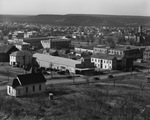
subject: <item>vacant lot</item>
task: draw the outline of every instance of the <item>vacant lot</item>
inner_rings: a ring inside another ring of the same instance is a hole
[[[22,68],[14,67],[10,66],[9,63],[0,63],[0,81],[8,81],[10,79],[14,78],[16,75],[21,74],[25,72]]]

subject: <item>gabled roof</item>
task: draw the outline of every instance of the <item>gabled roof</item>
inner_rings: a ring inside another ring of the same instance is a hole
[[[16,47],[12,45],[3,45],[1,46],[0,47],[0,53],[6,53],[10,51],[13,47]]]
[[[9,81],[8,84],[8,85],[13,87],[22,86],[36,84],[41,83],[45,83],[46,81],[46,80],[43,75],[42,73],[33,73],[35,74],[31,73],[33,74],[28,74],[18,75],[17,78],[14,79]]]

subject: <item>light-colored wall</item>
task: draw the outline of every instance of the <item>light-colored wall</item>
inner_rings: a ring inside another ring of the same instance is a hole
[[[95,58],[91,58],[91,62],[95,64],[97,68],[98,68],[105,69],[110,69],[111,71],[113,62],[114,61],[105,59]],[[101,68],[101,64],[102,64],[102,68]],[[101,62],[102,60],[102,63]]]
[[[11,96],[19,96],[28,95],[36,93],[44,92],[46,89],[46,84],[44,83],[39,83],[41,84],[36,84],[24,86],[22,86],[22,89],[15,87],[17,88],[12,88],[11,86],[7,86],[7,94]],[[41,90],[39,90],[39,85],[41,85]],[[33,91],[33,86],[35,86],[35,91]],[[26,92],[26,87],[28,87],[28,92]],[[9,90],[10,88],[10,92]]]
[[[93,50],[94,48],[93,53],[96,54],[106,54],[107,52],[107,48],[98,48],[94,47]]]
[[[17,63],[15,64],[20,63],[22,65],[24,65],[24,63],[23,56],[11,56],[10,54],[10,65],[14,65],[11,63],[13,62]],[[28,55],[25,55],[25,65],[27,65],[32,63],[32,56],[30,55],[26,56]]]
[[[16,90],[11,87],[12,86],[7,86],[7,94],[11,96],[16,96]]]

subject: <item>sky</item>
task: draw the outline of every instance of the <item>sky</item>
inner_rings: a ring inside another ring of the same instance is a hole
[[[47,14],[99,14],[118,15],[126,15],[145,16],[150,16],[150,0],[0,0],[0,14],[4,14],[23,15],[28,15]]]

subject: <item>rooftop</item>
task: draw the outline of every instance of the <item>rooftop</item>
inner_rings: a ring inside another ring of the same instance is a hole
[[[34,56],[32,57],[38,58],[36,59],[40,60],[51,63],[56,64],[54,63],[61,65],[63,65],[71,67],[75,67],[76,64],[80,64],[82,62],[79,61],[66,58],[65,58],[54,56],[49,55],[45,54],[36,53],[32,55]]]
[[[46,81],[46,80],[43,75],[42,73],[35,73],[33,74],[28,74],[18,75],[15,79],[11,80],[9,80],[8,85],[12,86],[13,87],[21,86],[35,84],[41,83],[45,83]]]

